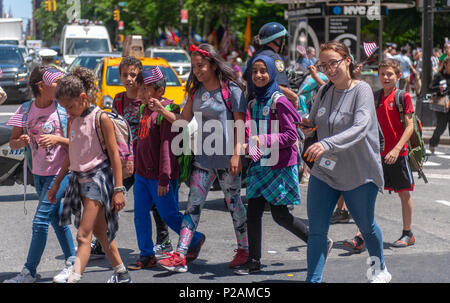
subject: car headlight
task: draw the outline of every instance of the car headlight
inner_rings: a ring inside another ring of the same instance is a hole
[[[20,73],[16,76],[19,78],[27,77],[28,74],[26,73]]]
[[[102,104],[104,109],[105,108],[112,109],[113,105],[113,100],[112,98],[108,96],[104,96],[102,99]]]

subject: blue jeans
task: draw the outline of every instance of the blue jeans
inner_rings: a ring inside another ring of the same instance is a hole
[[[134,193],[134,220],[138,245],[140,252],[140,256],[154,256],[152,236],[152,221],[150,216],[150,212],[154,204],[161,217],[170,228],[179,235],[183,218],[183,214],[179,211],[178,198],[178,180],[171,180],[168,193],[164,196],[157,196],[158,180],[148,179],[135,174]],[[196,231],[191,245],[195,246],[200,242],[201,234]]]
[[[374,215],[375,203],[378,192],[378,187],[373,183],[367,183],[349,191],[341,191],[333,189],[326,183],[311,175],[309,181],[307,197],[307,211],[309,223],[309,233],[307,253],[307,277],[306,281],[320,283],[322,280],[322,276],[327,254],[327,236],[330,224],[330,220],[335,207],[340,196],[342,194],[348,209],[354,219],[362,234],[370,256],[375,258],[380,263],[380,269],[384,269],[385,265],[384,258],[382,236],[381,232],[375,221]]]
[[[62,205],[61,201],[68,183],[69,176],[66,176],[61,183],[59,190],[56,195],[57,201],[54,205],[48,199],[48,193],[56,177],[57,176],[42,176],[34,175],[35,188],[39,198],[39,203],[34,217],[32,229],[32,237],[25,266],[29,270],[33,276],[35,276],[37,267],[39,264],[47,242],[48,234],[48,228],[51,223],[55,231],[57,238],[62,249],[66,260],[72,257],[73,261],[75,260],[75,249],[72,234],[69,226],[59,226],[60,214],[62,210]]]

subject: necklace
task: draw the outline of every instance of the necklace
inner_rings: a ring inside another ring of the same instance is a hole
[[[353,82],[353,79],[351,79],[350,83],[347,88],[346,90],[345,88],[344,94],[340,97],[338,102],[339,106],[339,107],[335,113],[334,117],[332,122],[328,124],[329,131],[329,135],[330,137],[333,133],[334,129],[334,124],[338,114],[344,102],[343,101],[345,98]],[[331,119],[333,101],[334,101],[335,88],[333,85],[332,98],[330,103],[329,112],[330,117]]]

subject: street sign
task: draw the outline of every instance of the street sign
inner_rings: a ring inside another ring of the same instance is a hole
[[[183,24],[187,24],[188,22],[188,10],[182,9],[181,10],[180,16],[181,18],[181,23]]]
[[[122,20],[118,22],[118,30],[124,30],[124,20],[123,22]]]
[[[127,2],[119,2],[118,5],[120,7],[127,7]]]

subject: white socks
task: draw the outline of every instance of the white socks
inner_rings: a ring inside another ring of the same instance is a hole
[[[124,265],[123,263],[122,263],[118,265],[114,267],[113,266],[114,273],[122,273],[127,271],[127,270]]]

